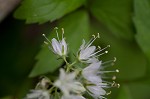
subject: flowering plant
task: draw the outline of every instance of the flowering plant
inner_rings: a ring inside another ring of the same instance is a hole
[[[98,38],[100,38],[99,33],[98,33],[96,37],[94,34],[90,41],[86,43],[84,39],[77,53],[76,53],[74,62],[70,62],[67,60],[68,54],[68,45],[64,37],[64,30],[62,27],[62,38],[60,39],[59,35],[56,27],[57,40],[55,37],[51,40],[49,40],[43,33],[43,35],[47,41],[45,41],[45,44],[47,44],[49,49],[61,59],[63,59],[65,63],[65,66],[60,68],[60,73],[58,78],[53,81],[47,77],[43,77],[33,90],[24,98],[27,99],[88,99],[86,95],[87,94],[93,98],[94,99],[106,99],[105,95],[110,95],[111,91],[108,92],[105,90],[111,87],[119,87],[120,85],[114,82],[108,82],[108,81],[104,79],[105,77],[106,79],[105,74],[111,72],[119,72],[118,68],[114,71],[105,71],[104,69],[109,66],[113,65],[112,63],[116,62],[116,58],[113,58],[115,59],[104,62],[101,60],[99,60],[99,56],[103,55],[104,54],[109,52],[106,49],[111,46],[110,45],[106,46],[107,47],[101,49],[99,46],[97,47],[91,44]],[[112,80],[115,80],[116,76],[112,76]]]

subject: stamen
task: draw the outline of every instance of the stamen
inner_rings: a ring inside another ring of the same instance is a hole
[[[85,49],[87,45],[88,46],[90,43],[90,41],[91,43],[94,38],[93,36],[84,47]]]
[[[45,34],[42,34],[43,37],[50,43],[51,43],[47,37],[46,38]]]
[[[101,78],[103,79],[107,79],[116,80],[116,76],[109,77],[104,75],[102,75]]]
[[[117,84],[114,80],[111,86],[114,87],[115,87],[119,88],[120,86],[120,84]]]
[[[100,38],[100,34],[98,33],[97,32],[97,37]]]
[[[114,87],[116,86],[116,84],[114,80],[111,86]]]
[[[100,69],[104,69],[107,68],[111,66],[114,66],[114,63],[111,63],[107,64],[109,63],[105,64],[102,63],[102,68]]]
[[[95,37],[95,35],[91,35],[93,36],[94,39]]]
[[[106,51],[96,56],[97,57],[98,57],[104,54],[108,53],[108,51]],[[92,56],[91,54],[90,56]]]
[[[110,95],[111,93],[111,92],[110,90],[107,94],[106,92],[106,95]]]
[[[111,64],[113,67],[114,63],[114,60],[108,60],[110,61],[106,61],[102,63],[102,65],[107,64]]]
[[[63,38],[64,33],[64,28],[62,28],[62,40],[64,37]]]
[[[45,41],[44,40],[44,44],[49,45],[49,43]]]
[[[53,28],[56,30],[56,34],[57,34],[58,41],[60,41],[58,33],[57,29],[58,31],[58,28],[57,27]]]
[[[99,45],[98,47],[99,51],[101,48]]]
[[[92,35],[94,38],[91,42],[90,41],[88,45],[86,44],[87,45],[86,47],[87,49],[90,45],[91,47],[91,45],[96,39],[97,38],[99,37],[97,36],[95,37],[95,35]]]
[[[121,87],[120,86],[120,84],[117,84],[117,88]]]
[[[97,72],[101,74],[106,73],[117,72],[118,74],[119,70],[118,69],[114,71],[103,71]]]

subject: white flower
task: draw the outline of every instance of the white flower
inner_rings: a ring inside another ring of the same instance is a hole
[[[91,59],[91,55],[95,52],[96,48],[95,46],[89,46],[93,43],[91,43],[88,45],[85,44],[85,40],[83,40],[81,47],[80,45],[79,54],[79,60],[83,61],[87,61],[90,57]]]
[[[48,47],[56,54],[62,57],[62,56],[66,56],[67,55],[67,51],[69,51],[67,50],[68,48],[67,48],[67,44],[64,37],[63,37],[63,34],[64,34],[64,29],[62,28],[62,39],[60,40],[59,36],[58,36],[57,28],[55,28],[56,29],[56,33],[57,33],[57,39],[55,38],[52,39],[51,41],[46,37],[45,34],[42,35],[45,37],[45,38],[48,41],[48,43],[47,42],[44,42],[49,45],[50,42],[51,46]],[[52,46],[52,47],[51,47]]]
[[[71,93],[69,92],[71,92],[79,94],[85,91],[85,89],[81,83],[75,80],[76,74],[75,72],[71,73],[66,74],[68,73],[64,73],[66,72],[62,69],[60,69],[60,74],[59,79],[53,84],[57,87],[60,88],[60,89],[66,97],[67,96]]]
[[[31,90],[31,93],[27,94],[26,98],[24,99],[50,99],[50,95],[49,95],[48,91],[42,90]]]
[[[102,80],[100,76],[98,74],[100,69],[101,63],[102,62],[97,62],[93,63],[88,66],[82,70],[82,74],[84,78],[88,81],[89,81],[94,84],[98,84],[98,83],[102,82]]]
[[[110,47],[110,45],[109,45],[106,47],[102,49],[101,50],[99,46],[97,50],[96,47],[97,46],[91,46],[92,44],[96,39],[97,38],[99,38],[99,33],[97,37],[94,36],[86,45],[86,43],[84,39],[83,40],[82,45],[81,45],[79,50],[78,53],[78,59],[81,61],[89,63],[98,62],[98,59],[97,58],[105,53],[108,53],[108,51],[106,51],[102,53],[99,52],[101,52],[107,48],[108,47]]]
[[[54,53],[59,55],[60,56],[66,56],[67,52],[67,46],[66,42],[64,38],[63,39],[58,41],[54,38],[53,38],[51,42],[52,42],[52,46],[53,50]]]
[[[78,95],[70,95],[66,96],[64,95],[60,98],[63,99],[87,99],[83,97],[84,96]]]
[[[85,79],[87,80],[87,84],[86,85],[87,91],[90,95],[94,97],[94,99],[99,99],[99,98],[101,99],[103,97],[104,99],[103,95],[106,95],[106,91],[102,88],[107,87],[107,83],[103,83],[103,82],[100,76],[99,75],[101,67],[101,60],[100,62],[96,62],[91,64],[82,70],[82,74]]]
[[[104,98],[103,95],[106,95],[106,91],[103,89],[101,85],[90,85],[88,86],[87,87],[87,88],[89,92],[88,93],[93,97],[95,98],[93,99],[99,99]]]

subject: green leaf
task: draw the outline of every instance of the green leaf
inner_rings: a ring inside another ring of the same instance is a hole
[[[22,19],[26,19],[26,23],[34,23],[38,22],[39,23],[43,23],[49,21],[53,21],[62,17],[68,13],[71,12],[76,9],[80,7],[84,2],[84,0],[25,0],[21,3],[23,4],[18,8],[14,14],[15,18]]]
[[[150,99],[150,93],[149,95],[150,87],[150,82],[146,80],[145,81],[135,82],[123,84],[120,86],[122,86],[118,95],[117,99]]]
[[[32,77],[33,77],[43,74],[50,72],[54,72],[58,67],[60,67],[63,62],[63,60],[61,59],[58,60],[58,56],[57,58],[56,55],[53,53],[52,53],[51,49],[50,51],[46,45],[45,47],[43,47],[36,57],[37,61],[38,60],[36,64],[31,72],[29,76]]]
[[[148,81],[140,81],[142,82],[137,82],[129,84],[128,84],[130,91],[131,95],[132,93],[133,99],[150,99],[150,93],[149,95],[150,87],[150,82]]]
[[[114,0],[116,1],[112,0],[95,0],[91,5],[90,9],[91,11],[94,16],[95,17],[100,21],[98,22],[102,22],[116,37],[125,39],[130,40],[132,40],[134,35],[133,36],[132,23],[132,17],[131,19],[132,11],[132,0]]]
[[[96,43],[101,46],[101,43],[105,48],[105,46],[110,45],[112,46],[106,50],[110,50],[109,51],[107,55],[106,54],[101,56],[100,58],[104,60],[104,61],[108,61],[114,57],[118,58],[117,59],[116,63],[115,61],[115,67],[114,65],[113,69],[118,69],[121,71],[117,74],[117,78],[121,79],[119,80],[124,80],[128,81],[129,80],[133,80],[137,79],[141,77],[144,77],[146,73],[146,69],[147,63],[146,59],[144,55],[139,48],[136,43],[137,42],[130,42],[127,40],[125,40],[119,39],[113,36],[112,34],[105,30],[98,24],[91,24],[94,26],[92,27],[94,32],[99,32],[101,33],[101,37]]]
[[[71,54],[71,59],[73,59],[74,55],[73,57],[73,53],[76,54],[79,48],[82,43],[82,41],[83,39],[88,40],[90,32],[89,34],[89,19],[88,14],[87,12],[83,10],[78,10],[80,11],[77,11],[67,16],[60,21],[59,27],[63,27],[65,30],[65,36],[69,46],[69,50]]]
[[[133,99],[129,89],[128,86],[124,85],[120,88],[120,91],[117,98],[115,99]]]
[[[148,0],[141,0],[143,1],[139,0],[134,0],[134,12],[135,10],[134,22],[137,32],[136,36],[135,36],[138,43],[141,48],[145,54],[145,56],[146,54],[150,62],[150,20],[149,22],[150,14],[150,9],[149,11],[150,7],[150,1]]]

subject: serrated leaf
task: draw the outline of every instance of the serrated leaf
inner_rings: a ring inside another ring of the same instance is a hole
[[[21,3],[23,4],[18,8],[14,14],[15,18],[22,19],[26,20],[26,23],[34,23],[38,22],[39,23],[43,23],[49,21],[53,21],[62,17],[68,13],[76,9],[81,6],[84,2],[84,0],[25,0]]]
[[[134,35],[133,36],[132,25],[132,17],[131,19],[132,12],[131,14],[132,10],[132,1],[130,0],[114,0],[116,1],[112,0],[95,0],[91,6],[90,9],[92,13],[94,16],[95,17],[107,27],[116,37],[125,39],[130,40],[132,40]]]
[[[150,20],[149,22],[150,14],[150,9],[149,11],[150,7],[150,1],[148,0],[141,0],[143,1],[139,0],[134,0],[134,12],[135,10],[134,22],[137,32],[136,36],[135,36],[138,43],[141,48],[145,54],[145,56],[146,54],[150,62]]]
[[[67,42],[68,40],[69,49],[71,53],[71,59],[73,59],[74,55],[73,57],[73,53],[76,54],[79,48],[82,43],[82,41],[83,39],[88,40],[90,34],[89,31],[89,19],[88,14],[87,12],[83,10],[78,10],[80,11],[77,11],[67,16],[60,21],[59,27],[63,27],[65,30],[65,35]]]
[[[108,45],[111,45],[111,47],[106,50],[110,50],[109,51],[107,55],[106,54],[101,56],[101,59],[104,59],[106,61],[110,59],[114,59],[112,58],[115,57],[118,59],[116,60],[114,68],[117,69],[115,68],[119,69],[120,72],[117,74],[116,74],[118,79],[125,80],[132,80],[137,79],[146,75],[146,69],[147,63],[146,58],[137,45],[136,42],[130,42],[127,40],[125,40],[119,39],[115,37],[110,33],[107,31],[102,28],[104,27],[100,27],[99,24],[92,24],[93,26],[93,31],[96,32],[100,32],[101,34],[101,38],[97,41],[97,45],[101,45],[101,43],[104,47]]]

